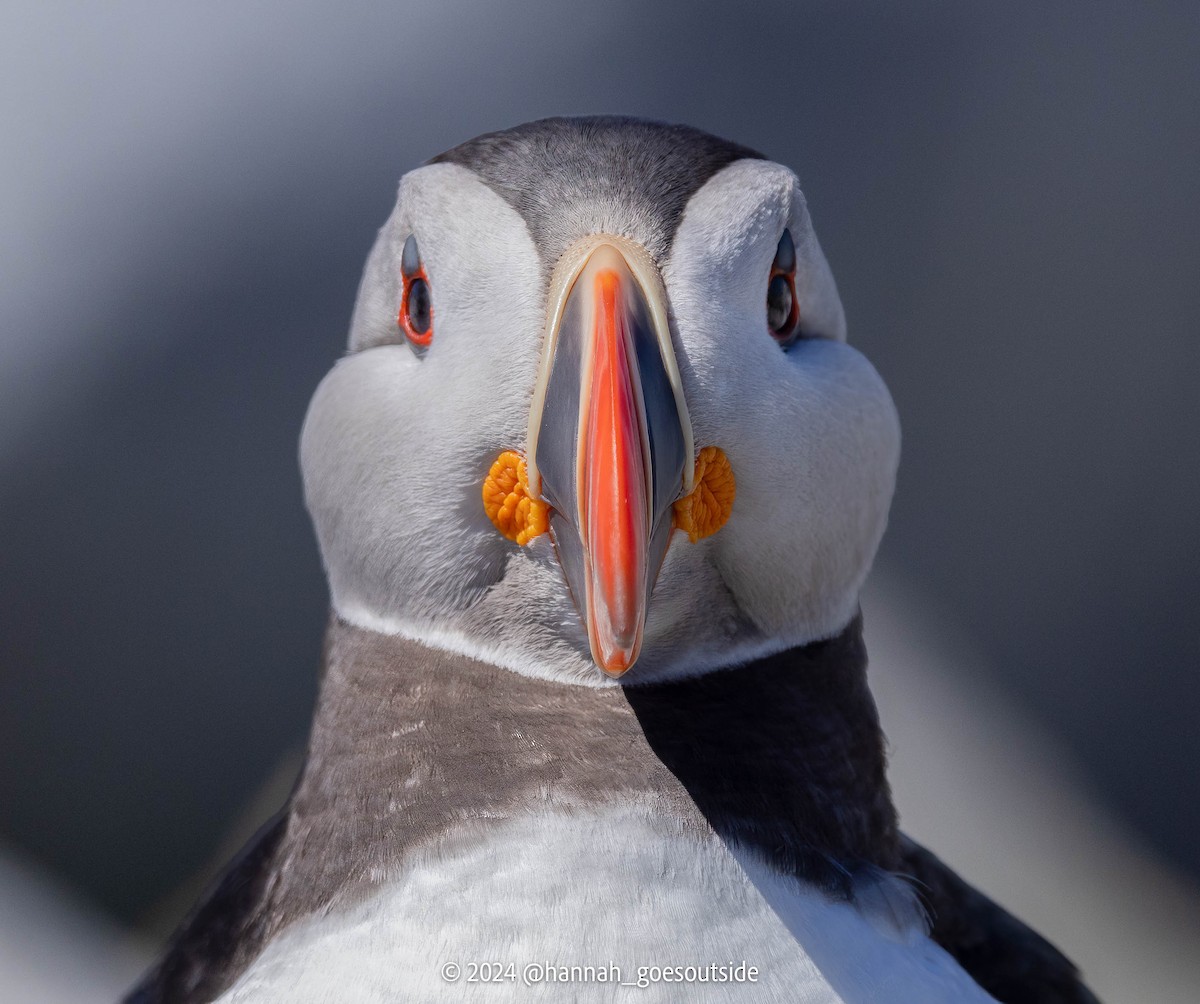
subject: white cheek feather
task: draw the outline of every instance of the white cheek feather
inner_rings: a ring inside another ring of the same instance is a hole
[[[368,262],[352,324],[350,348],[360,350],[340,361],[319,387],[307,415],[300,443],[306,500],[314,520],[336,610],[349,621],[377,630],[412,635],[469,651],[472,633],[464,623],[498,582],[522,577],[505,574],[516,548],[498,534],[483,512],[480,490],[489,466],[501,450],[524,447],[530,394],[538,358],[542,315],[540,263],[524,223],[511,207],[464,168],[436,164],[411,173],[403,179],[398,207],[379,235]],[[418,360],[397,329],[399,252],[409,233],[416,234],[432,288],[434,335],[429,351]],[[561,587],[551,595],[526,583],[525,604],[538,603],[556,625],[570,601]],[[485,635],[471,654],[483,654],[493,641]]]
[[[276,938],[221,1000],[225,1002],[518,1001],[533,999],[590,1002],[760,1001],[799,1004],[944,1004],[990,1000],[949,956],[917,929],[888,930],[845,903],[836,903],[726,847],[710,833],[698,833],[649,805],[622,805],[594,811],[546,810],[502,823],[472,823],[458,836],[418,853],[403,873],[387,880],[363,902],[296,923]],[[601,982],[524,986],[519,975],[526,963],[606,967],[615,962],[624,981],[636,982],[638,966],[699,966],[744,961],[758,970],[756,983],[656,984],[640,988]],[[469,962],[515,964],[518,978],[483,985],[466,982]],[[447,961],[462,966],[458,981],[448,984],[440,974]]]
[[[367,263],[351,326],[350,355],[339,362],[316,390],[300,442],[306,501],[314,522],[336,612],[350,623],[387,634],[397,634],[534,676],[600,686],[616,685],[594,668],[584,631],[547,537],[521,548],[503,538],[485,515],[480,492],[489,467],[501,451],[525,450],[530,403],[540,354],[545,305],[540,260],[523,220],[505,201],[464,168],[443,164],[420,168],[402,179],[398,205],[378,236]],[[418,359],[398,331],[400,254],[409,233],[416,235],[432,289],[434,337],[429,350]]]
[[[698,444],[723,447],[738,480],[738,494],[729,524],[703,545],[747,616],[782,647],[833,635],[853,617],[859,593],[884,529],[899,457],[899,422],[886,387],[868,361],[844,343],[844,318],[834,284],[791,171],[767,162],[741,161],[716,174],[689,202],[664,273],[682,343],[680,362]],[[802,327],[823,337],[801,340],[784,354],[766,330],[765,293],[774,246],[785,226],[791,230],[798,253],[797,288]]]

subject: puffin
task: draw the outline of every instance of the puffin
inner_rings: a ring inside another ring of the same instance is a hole
[[[302,479],[332,599],[306,762],[290,797],[199,901],[128,1002],[521,1000],[843,1002],[1096,1002],[1062,953],[901,832],[886,775],[886,743],[868,683],[859,594],[885,528],[900,455],[899,418],[883,379],[848,342],[843,307],[795,173],[753,150],[689,127],[621,117],[545,119],[467,141],[402,176],[395,205],[369,253],[351,320],[347,350],[316,389],[300,435]]]

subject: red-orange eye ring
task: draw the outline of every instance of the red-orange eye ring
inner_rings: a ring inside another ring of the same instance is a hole
[[[398,323],[409,341],[416,348],[425,349],[432,343],[434,331],[433,326],[433,312],[429,279],[421,261],[415,237],[410,234],[404,245],[401,266],[403,284]]]

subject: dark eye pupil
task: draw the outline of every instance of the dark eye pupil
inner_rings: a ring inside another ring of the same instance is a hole
[[[770,281],[767,294],[767,318],[770,329],[777,334],[785,334],[792,314],[793,298],[789,278],[785,275],[777,274]]]
[[[431,307],[428,283],[422,278],[415,278],[410,281],[407,296],[406,312],[410,326],[415,334],[424,334],[429,330],[431,323]]]

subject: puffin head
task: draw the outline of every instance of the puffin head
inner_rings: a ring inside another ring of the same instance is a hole
[[[794,173],[747,149],[688,128],[621,118],[549,119],[471,140],[402,177],[395,206],[368,258],[351,324],[348,352],[318,386],[300,441],[304,484],[338,616],[365,628],[404,635],[531,675],[596,684],[647,681],[706,672],[836,634],[856,615],[859,592],[885,527],[899,454],[899,423],[887,389],[867,359],[846,344],[843,309]]]

